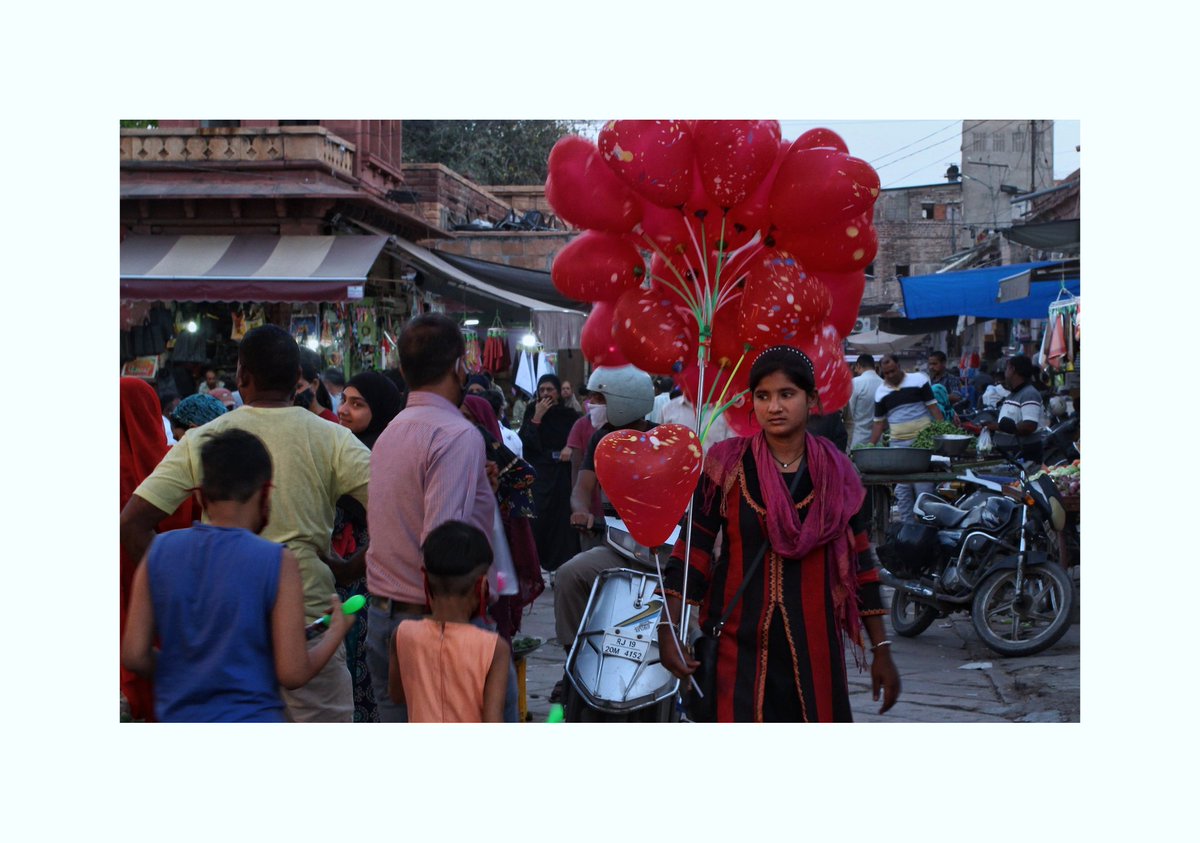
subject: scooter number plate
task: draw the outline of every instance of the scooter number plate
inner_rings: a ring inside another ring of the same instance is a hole
[[[644,639],[641,640],[624,636],[605,633],[603,643],[603,654],[629,659],[636,662],[643,662],[649,650],[650,642]]]

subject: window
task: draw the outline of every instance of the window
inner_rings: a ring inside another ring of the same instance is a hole
[[[972,132],[972,151],[975,153],[982,153],[986,152],[986,135],[979,132]]]
[[[1005,152],[1005,139],[1003,133],[998,132],[993,134],[992,139],[992,147],[994,152]]]
[[[1012,147],[1014,152],[1023,153],[1026,148],[1026,133],[1023,131],[1014,131],[1012,134]]]
[[[922,219],[930,220],[935,218],[935,209],[936,207],[934,203],[922,203]]]
[[[240,127],[241,120],[200,120],[201,128],[233,128]]]
[[[895,265],[895,273],[897,278],[908,277],[910,276],[910,265]]]

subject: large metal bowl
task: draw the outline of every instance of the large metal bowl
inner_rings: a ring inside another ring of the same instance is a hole
[[[933,450],[916,448],[864,448],[851,451],[851,458],[862,474],[894,474],[917,473],[928,471]]]
[[[963,455],[966,451],[970,443],[972,437],[969,435],[949,435],[939,435],[934,437],[935,445],[934,452],[940,455],[953,457]]]

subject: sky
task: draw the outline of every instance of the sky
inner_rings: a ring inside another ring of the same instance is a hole
[[[961,140],[963,120],[857,120],[780,120],[782,136],[792,141],[808,130],[819,127],[832,129],[846,141],[850,154],[869,162],[879,174],[882,188],[914,186],[945,182],[946,167],[952,163],[961,165]],[[1080,125],[1079,120],[1062,120],[1054,122],[1054,179],[1063,179],[1079,167],[1080,153],[1075,149],[1079,145]],[[588,135],[594,140],[604,122],[596,121]]]
[[[808,130],[817,127],[829,128],[844,138],[851,154],[870,163],[879,174],[882,188],[931,184],[945,181],[946,167],[952,163],[961,165],[960,145],[963,120],[854,120],[810,121],[780,120],[784,138],[794,139]],[[1062,179],[1079,167],[1079,120],[1054,121],[1054,178]]]

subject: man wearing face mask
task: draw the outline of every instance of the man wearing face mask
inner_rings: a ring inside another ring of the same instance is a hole
[[[367,587],[369,592],[367,661],[382,722],[407,722],[407,710],[391,701],[388,691],[389,657],[388,642],[394,628],[402,621],[426,615],[426,596],[420,547],[432,530],[449,520],[463,521],[492,536],[496,502],[487,472],[485,448],[478,431],[458,410],[466,394],[468,372],[464,361],[465,345],[458,323],[443,314],[422,314],[411,319],[401,331],[398,341],[401,372],[409,389],[406,406],[380,434],[370,455],[372,478],[367,514],[371,532],[366,558]],[[514,721],[516,705],[513,692],[511,709]]]
[[[655,427],[644,417],[653,409],[654,389],[649,375],[631,366],[617,368],[601,367],[593,372],[587,384],[591,421],[596,430],[590,440],[570,499],[572,511],[570,522],[573,528],[585,531],[603,527],[603,522],[597,523],[590,504],[594,490],[599,487],[596,479],[594,454],[599,441],[614,430],[625,429],[644,431]],[[561,567],[555,578],[555,617],[557,638],[569,653],[595,578],[603,570],[618,567],[636,567],[636,563],[620,556],[606,544],[601,544],[574,557]],[[602,506],[606,515],[617,515],[611,503],[600,488]]]

